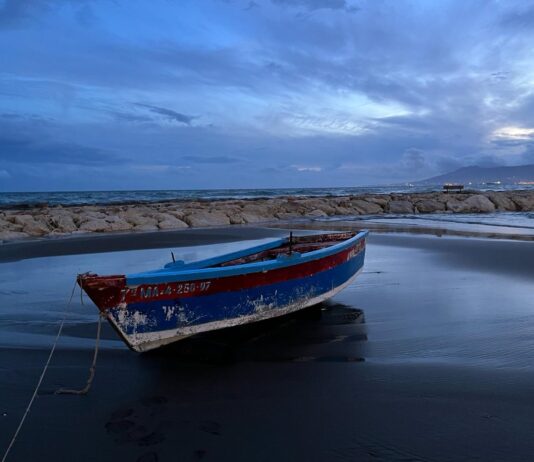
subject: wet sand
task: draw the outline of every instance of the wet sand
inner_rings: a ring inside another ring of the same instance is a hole
[[[369,236],[365,271],[353,284],[326,304],[277,320],[200,336],[150,354],[138,355],[127,350],[107,325],[92,391],[87,397],[52,395],[55,388],[84,386],[96,327],[96,311],[87,300],[83,307],[76,298],[65,331],[39,395],[8,460],[76,460],[173,461],[178,460],[343,461],[530,461],[534,452],[534,296],[534,246],[529,242],[390,234]],[[171,245],[190,245],[173,249],[178,259],[200,258],[221,251],[217,245],[190,246],[202,242],[225,241],[224,248],[231,249],[250,243],[237,242],[243,235],[260,240],[284,232],[261,229],[244,231],[233,228],[228,234],[182,235],[161,248],[141,250],[142,242],[132,242],[111,253],[113,242],[89,239],[63,248],[32,250],[38,257],[14,260],[13,254],[0,254],[0,453],[7,446],[35,386],[77,272],[91,270],[99,272],[131,271],[155,267],[168,261]]]

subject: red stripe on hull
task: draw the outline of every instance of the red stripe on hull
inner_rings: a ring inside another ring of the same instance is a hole
[[[200,296],[229,291],[233,291],[267,285],[288,280],[307,277],[319,272],[330,269],[358,255],[365,248],[365,241],[361,240],[350,247],[336,254],[316,260],[283,268],[247,274],[202,280],[186,281],[150,284],[144,284],[133,287],[124,287],[121,292],[120,302],[128,304],[160,300],[175,299],[194,296]]]

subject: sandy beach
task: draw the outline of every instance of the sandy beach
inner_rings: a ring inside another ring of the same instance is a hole
[[[106,324],[95,379],[89,396],[59,396],[52,393],[61,386],[83,387],[91,359],[97,317],[94,305],[75,299],[63,335],[40,392],[8,461],[46,460],[71,461],[278,460],[456,461],[460,460],[529,461],[534,448],[531,432],[534,380],[532,344],[534,321],[532,293],[534,250],[530,242],[400,234],[370,234],[364,272],[353,284],[327,303],[286,318],[196,337],[154,353],[138,355],[128,350]],[[39,376],[77,273],[89,270],[105,273],[155,268],[168,261],[171,248],[179,259],[196,259],[285,234],[287,230],[235,227],[215,230],[189,230],[127,238],[100,236],[57,240],[51,244],[20,242],[15,250],[5,245],[0,253],[0,295],[3,307],[0,322],[0,447],[4,450],[15,430]]]

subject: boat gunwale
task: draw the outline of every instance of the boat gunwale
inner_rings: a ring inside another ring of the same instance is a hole
[[[126,285],[131,286],[159,283],[219,278],[269,271],[297,265],[324,258],[335,254],[350,246],[368,235],[368,230],[362,230],[354,236],[333,245],[301,254],[296,252],[290,256],[284,257],[278,257],[272,260],[240,264],[222,267],[198,268],[189,268],[181,266],[177,269],[165,268],[168,271],[145,272],[126,275]],[[282,243],[288,239],[286,238],[274,242]],[[247,253],[251,249],[246,249]],[[214,258],[222,258],[223,256]]]
[[[161,274],[165,273],[197,269],[201,269],[235,259],[245,257],[260,252],[277,248],[288,242],[288,238],[277,238],[277,239],[251,247],[204,259],[188,263],[182,262],[173,262],[167,263],[162,269],[146,272],[148,273]]]

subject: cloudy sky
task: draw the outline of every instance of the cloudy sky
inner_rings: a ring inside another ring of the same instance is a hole
[[[505,0],[150,0],[0,0],[0,191],[108,189],[162,189],[319,186],[349,186],[407,182],[442,173],[461,166],[534,163],[534,2]]]

